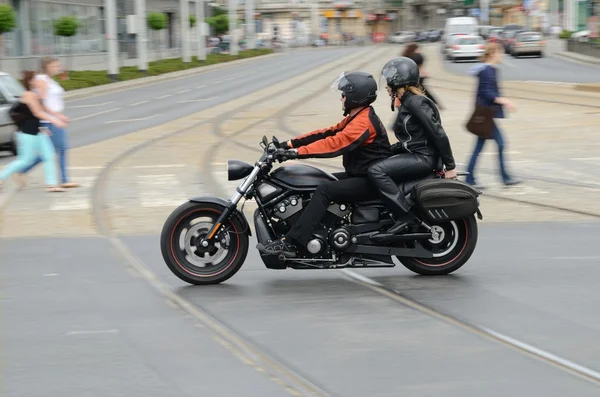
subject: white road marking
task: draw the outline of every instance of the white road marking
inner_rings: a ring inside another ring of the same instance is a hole
[[[185,103],[202,102],[211,100],[219,98],[217,97],[208,97],[210,98],[194,99],[190,100],[186,100],[178,101],[178,103]]]
[[[110,109],[103,111],[99,112],[83,116],[73,119],[70,120],[72,121],[77,121],[86,119],[115,111],[120,110],[120,108],[112,108],[114,109]]]
[[[44,277],[48,277],[59,276],[59,274],[57,273],[49,273],[41,275]]]
[[[60,193],[53,196],[52,203],[49,209],[53,211],[87,210],[91,208],[91,204],[89,192],[89,188],[91,188],[97,177],[95,176],[86,176],[84,177],[77,177],[76,181],[81,185],[79,188],[71,189],[67,189],[66,192]]]
[[[178,206],[187,200],[182,187],[175,174],[157,174],[155,175],[136,175],[136,181],[141,201],[143,207],[165,207]],[[179,191],[180,195],[177,194]]]
[[[150,102],[149,100],[144,100],[146,101],[143,101],[135,103],[129,105],[127,105],[131,107],[136,106]]]
[[[232,77],[228,78],[221,80],[216,81],[210,84],[213,85],[218,84],[228,81],[230,81],[236,78],[237,77]]]
[[[589,162],[589,161],[596,162],[600,162],[600,157],[576,157],[574,158],[570,158],[570,160],[580,161]]]
[[[185,93],[191,91],[191,89],[187,89],[183,90],[182,90],[175,93],[179,94]]]
[[[155,114],[143,118],[131,119],[115,120],[107,121],[103,122],[106,124],[119,123],[129,122],[142,121],[150,119],[160,115],[161,114]]]
[[[162,99],[167,98],[172,96],[172,94],[168,94],[154,98],[157,99]]]
[[[131,168],[138,169],[144,169],[151,168],[149,169],[158,168],[178,168],[185,167],[188,165],[186,164],[165,164],[163,165],[142,165],[134,166]]]
[[[114,103],[113,101],[108,101],[110,102],[106,102],[99,104],[80,105],[73,106],[69,106],[70,109],[79,108],[99,107],[109,104]]]
[[[198,89],[207,87],[207,85],[200,85],[196,87]]]
[[[87,335],[108,334],[114,334],[120,332],[116,329],[110,329],[106,330],[93,330],[71,331],[66,333],[66,335],[70,336],[79,335]]]

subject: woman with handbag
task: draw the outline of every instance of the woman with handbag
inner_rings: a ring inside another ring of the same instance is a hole
[[[499,165],[501,175],[505,185],[514,185],[520,182],[509,175],[506,169],[504,155],[504,141],[502,133],[493,119],[500,118],[504,118],[504,106],[508,110],[516,110],[516,106],[508,99],[500,95],[497,76],[497,66],[502,60],[504,52],[501,46],[496,43],[489,43],[482,58],[482,63],[470,69],[470,73],[478,77],[478,85],[476,97],[476,109],[467,126],[470,131],[478,135],[477,141],[468,166],[468,170],[469,174],[466,179],[466,182],[472,185],[476,185],[474,173],[475,166],[479,155],[484,147],[486,140],[491,138],[495,140],[498,147]],[[480,123],[483,127],[484,132],[472,130],[472,125],[477,123],[476,118],[481,118],[485,119]],[[486,131],[486,126],[489,131]]]

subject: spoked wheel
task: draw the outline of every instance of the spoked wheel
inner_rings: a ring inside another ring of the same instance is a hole
[[[188,202],[176,209],[169,217],[165,223],[161,236],[161,251],[166,264],[175,275],[187,283],[198,285],[217,284],[227,280],[235,274],[242,266],[247,255],[249,245],[248,232],[238,220],[232,216],[227,222],[223,231],[218,232],[212,241],[205,245],[201,244],[225,208],[211,203],[200,203]]]
[[[431,239],[418,242],[426,249],[433,254],[433,258],[398,258],[405,267],[414,272],[423,275],[445,275],[454,272],[466,263],[471,256],[477,243],[478,235],[478,228],[474,215],[464,219],[432,225],[432,231],[433,235]]]

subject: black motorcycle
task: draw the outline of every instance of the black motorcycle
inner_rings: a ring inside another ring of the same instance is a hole
[[[392,258],[397,258],[409,270],[422,275],[444,275],[456,271],[471,257],[477,243],[478,229],[475,215],[482,219],[479,207],[479,193],[466,183],[452,179],[445,179],[441,170],[433,170],[428,177],[401,184],[408,201],[413,204],[422,223],[417,228],[398,235],[384,233],[395,223],[390,212],[380,200],[351,203],[332,203],[308,245],[294,258],[260,254],[264,263],[268,269],[337,269],[347,267],[368,268],[397,266]],[[274,163],[286,161],[275,137],[271,143],[264,136],[261,145],[265,151],[254,166],[242,161],[228,160],[228,181],[244,179],[229,202],[217,197],[193,198],[173,211],[166,221],[161,234],[161,251],[166,264],[175,275],[187,283],[201,285],[221,283],[233,276],[243,265],[249,249],[249,237],[252,233],[243,211],[243,205],[238,209],[241,199],[254,199],[258,207],[254,212],[253,218],[257,241],[264,244],[285,234],[300,216],[318,185],[324,181],[336,180],[335,176],[309,165],[293,164],[273,169]]]

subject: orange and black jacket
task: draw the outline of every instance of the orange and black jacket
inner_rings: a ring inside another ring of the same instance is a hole
[[[348,116],[335,126],[310,132],[291,140],[293,148],[297,148],[299,158],[318,158],[343,156],[343,165],[348,176],[366,176],[368,168],[373,163],[391,156],[391,147],[386,130],[373,108],[370,106],[363,109],[353,116]]]

